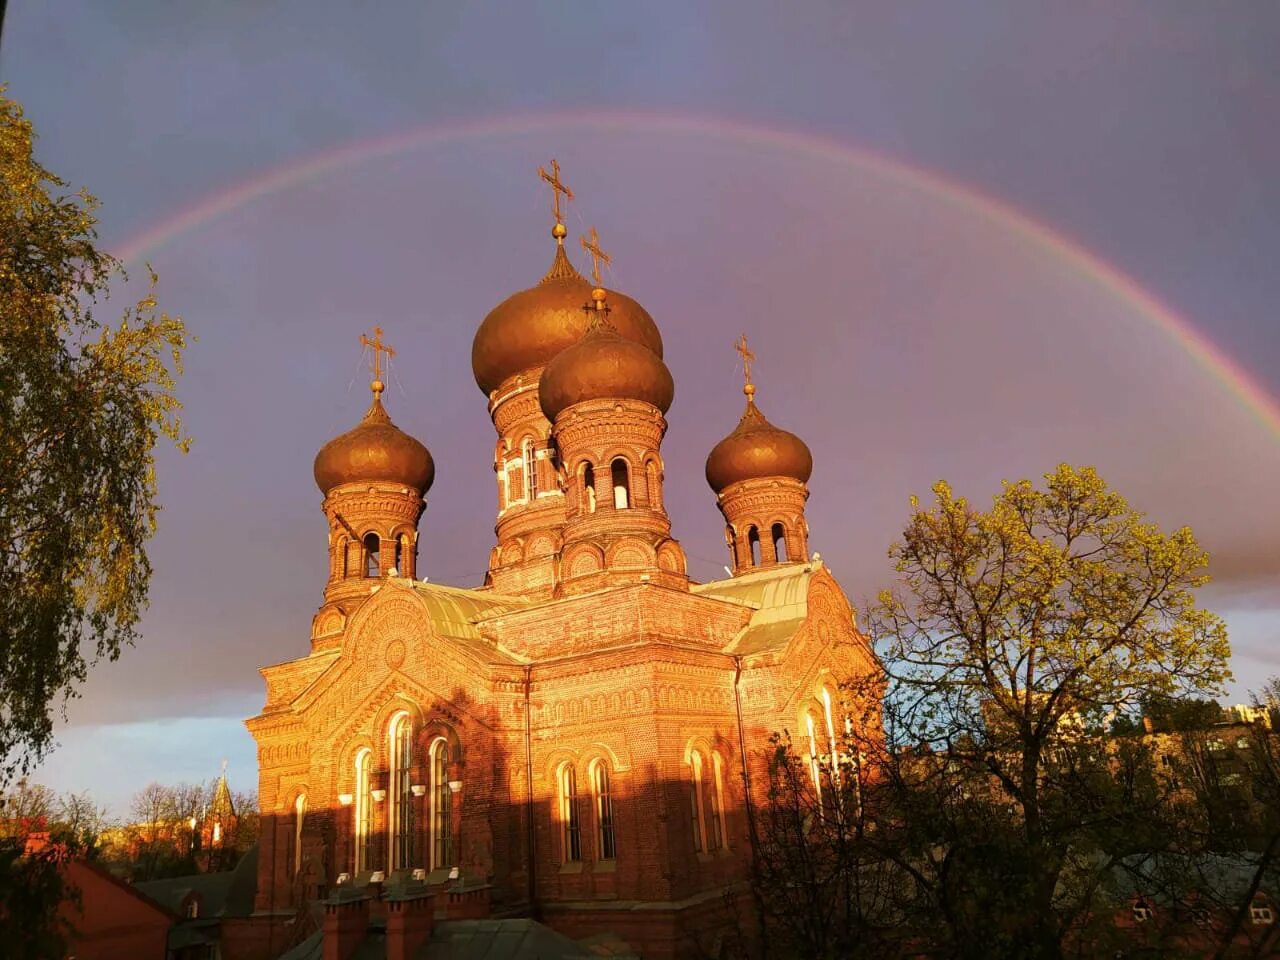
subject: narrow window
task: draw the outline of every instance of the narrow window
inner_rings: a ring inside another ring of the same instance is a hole
[[[187,919],[196,919],[199,915],[199,900],[194,897],[186,903],[185,915]]]
[[[788,558],[785,537],[785,529],[782,523],[775,523],[772,528],[772,535],[774,546],[774,551],[778,562],[787,562]]]
[[[579,815],[575,768],[570,762],[561,765],[559,777],[563,855],[564,863],[581,861],[581,844]]]
[[[593,466],[588,462],[584,467],[582,477],[583,492],[585,497],[586,507],[588,513],[594,513],[596,509],[596,498],[595,479]]]
[[[392,870],[402,870],[412,866],[413,811],[411,785],[412,721],[408,714],[400,713],[392,720],[389,731],[391,770],[390,799],[391,803],[388,823]]]
[[[293,868],[294,877],[301,872],[302,862],[302,838],[306,809],[306,799],[305,794],[299,794],[295,801],[294,863]]]
[[[748,529],[748,540],[751,562],[752,567],[758,567],[761,563],[761,551],[759,531],[754,525]]]
[[[411,562],[413,558],[412,547],[408,533],[401,533],[397,548],[397,570],[401,576],[410,577],[414,576],[416,564]]]
[[[690,786],[691,814],[694,850],[700,852],[704,850],[705,825],[703,809],[703,766],[701,754],[695,751],[691,757],[691,782]]]
[[[452,865],[451,809],[452,795],[448,780],[449,750],[447,741],[441,737],[435,741],[431,750],[432,844],[432,869],[440,869]]]
[[[371,867],[369,856],[369,838],[372,815],[370,772],[371,753],[367,748],[357,754],[355,762],[355,774],[356,784],[353,813],[354,817],[354,873],[359,873]]]
[[[821,797],[820,769],[815,720],[811,712],[806,714],[806,728],[809,744],[809,761],[811,775],[817,795]]]
[[[627,509],[630,505],[630,496],[628,466],[624,458],[617,458],[612,461],[611,468],[611,474],[614,502],[614,508],[619,509]]]
[[[380,572],[380,536],[375,532],[366,533],[363,541],[365,552],[365,577],[378,577]]]
[[[723,784],[722,763],[721,756],[717,753],[712,755],[713,769],[713,777],[710,810],[711,814],[711,821],[709,835],[710,849],[715,850],[726,845],[725,831],[723,811]]]
[[[348,551],[350,542],[348,538],[344,537],[340,539],[340,576],[345,579],[349,575],[348,564]]]
[[[597,824],[599,858],[603,860],[612,860],[616,858],[616,849],[612,801],[610,790],[609,774],[606,764],[602,761],[597,761],[593,768],[594,778],[595,809]]]
[[[532,501],[538,496],[538,483],[536,461],[536,453],[532,440],[527,437],[523,442],[522,447],[523,467],[525,479],[525,492],[527,500]]]

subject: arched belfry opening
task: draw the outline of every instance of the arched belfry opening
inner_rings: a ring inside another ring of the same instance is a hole
[[[748,530],[748,547],[750,558],[751,567],[759,567],[761,564],[761,548],[759,530],[753,525]]]
[[[631,496],[629,470],[627,462],[624,458],[618,457],[611,462],[611,475],[614,505],[615,509],[628,509],[631,505]]]
[[[586,463],[582,470],[582,490],[586,512],[594,513],[596,509],[595,471],[592,463]]]
[[[381,538],[377,532],[368,532],[363,539],[365,558],[365,577],[378,577],[380,572],[380,556]]]
[[[773,543],[775,557],[778,562],[787,562],[789,558],[787,552],[786,537],[785,527],[781,522],[773,524],[771,532]]]

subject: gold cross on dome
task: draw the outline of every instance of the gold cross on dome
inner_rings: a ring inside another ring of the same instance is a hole
[[[395,356],[395,350],[382,341],[382,329],[379,325],[373,328],[374,335],[372,339],[362,334],[359,340],[364,347],[371,348],[373,355],[371,365],[371,371],[374,377],[371,387],[376,398],[383,390],[384,385],[381,379],[382,361],[381,355],[385,353],[389,359]]]
[[[600,247],[598,235],[595,228],[591,226],[589,236],[580,236],[580,245],[592,257],[592,276],[596,286],[601,287],[601,273],[600,269],[601,263],[607,266],[611,265],[611,256]]]
[[[745,332],[735,343],[735,349],[741,356],[743,365],[744,383],[747,386],[751,386],[751,364],[756,359],[756,355],[749,349]]]
[[[556,224],[562,224],[561,195],[568,201],[572,201],[574,197],[572,190],[560,178],[560,167],[557,160],[551,159],[551,173],[544,168],[540,166],[538,172],[540,178],[549,184],[553,191],[553,212]]]

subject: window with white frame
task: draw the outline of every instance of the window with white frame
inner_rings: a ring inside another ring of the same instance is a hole
[[[411,790],[412,742],[413,725],[411,716],[404,711],[394,716],[389,725],[388,732],[391,779],[389,795],[390,803],[388,821],[390,864],[392,871],[412,868],[413,812],[413,799]]]
[[[449,782],[449,770],[450,754],[448,742],[443,736],[433,742],[430,749],[431,782],[430,786],[431,808],[431,868],[435,870],[452,866],[452,792]]]
[[[370,856],[370,831],[372,820],[371,774],[372,752],[366,748],[358,752],[355,759],[355,786],[353,810],[354,831],[354,872],[358,873],[372,868]]]
[[[704,810],[704,768],[703,759],[700,752],[695,750],[690,756],[691,777],[690,788],[691,820],[694,848],[695,852],[702,852],[706,847],[705,839],[707,835]]]
[[[602,860],[616,860],[616,841],[614,825],[614,816],[609,771],[605,760],[596,760],[592,767],[592,785],[596,820],[597,848],[598,858]]]
[[[709,849],[716,850],[726,846],[725,827],[723,809],[723,780],[722,759],[718,753],[712,753],[712,787],[710,799],[710,822],[708,835]]]
[[[581,860],[581,842],[580,819],[575,767],[571,762],[565,762],[560,766],[557,777],[559,798],[563,863],[577,862]]]
[[[1274,923],[1274,913],[1270,905],[1264,902],[1254,901],[1250,907],[1250,918],[1252,923],[1256,925],[1268,925]]]
[[[531,438],[525,438],[522,443],[522,452],[523,470],[525,482],[525,498],[531,502],[538,496],[538,479],[535,446]]]

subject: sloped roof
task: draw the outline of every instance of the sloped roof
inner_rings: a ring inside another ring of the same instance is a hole
[[[750,622],[725,648],[726,654],[753,655],[785,646],[803,624],[808,614],[808,595],[810,582],[815,572],[823,567],[820,559],[805,563],[784,564],[729,579],[695,585],[690,588],[693,593],[749,607],[753,610]]]
[[[413,590],[427,605],[432,623],[442,635],[465,640],[481,640],[481,634],[476,624],[480,620],[528,607],[531,601],[525,598],[507,596],[480,590],[453,587],[432,583],[414,582]]]
[[[200,898],[199,920],[221,917],[248,917],[252,912],[256,887],[258,848],[256,844],[240,858],[234,870],[184,876],[137,883],[135,888],[182,918],[182,904],[187,895],[195,892]]]

